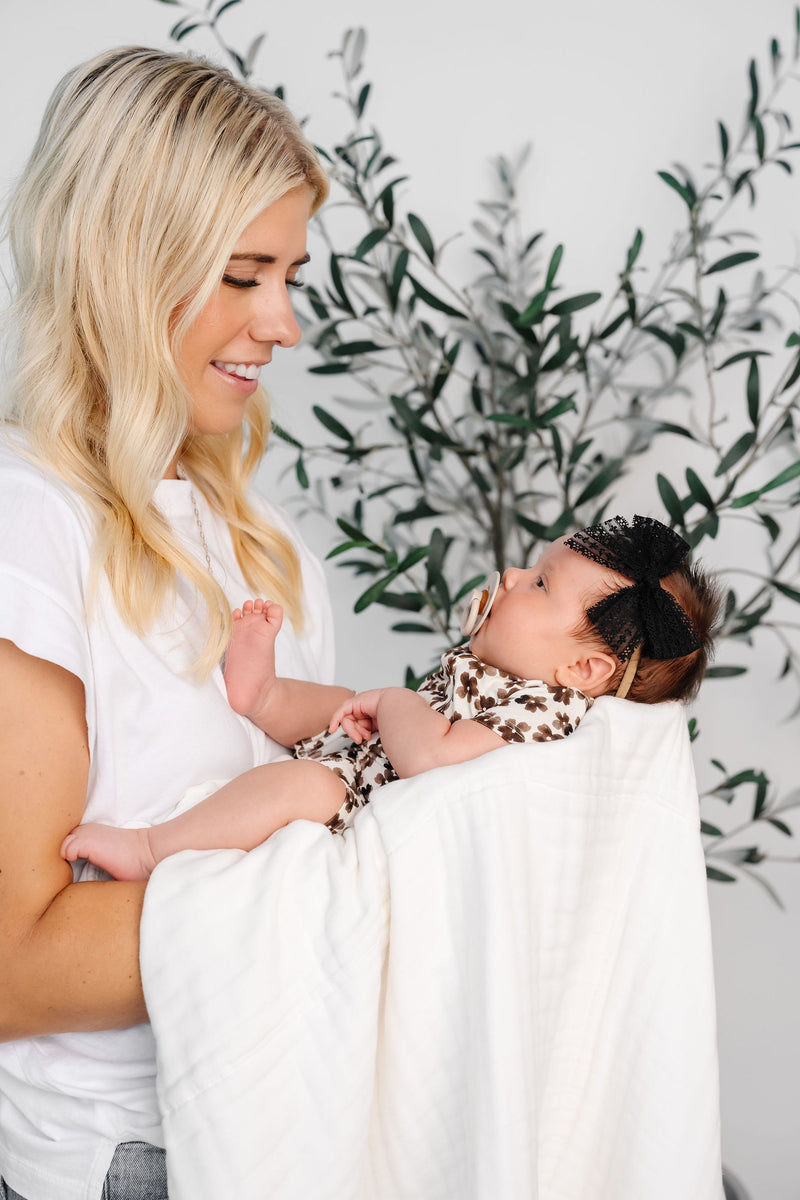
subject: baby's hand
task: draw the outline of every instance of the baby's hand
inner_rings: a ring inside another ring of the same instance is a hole
[[[379,700],[387,689],[372,689],[352,696],[334,712],[329,725],[329,732],[334,732],[340,725],[348,737],[358,744],[368,739],[378,729],[376,717]]]

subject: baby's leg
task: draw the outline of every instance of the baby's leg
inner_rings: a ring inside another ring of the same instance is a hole
[[[250,851],[278,829],[296,819],[307,819],[325,823],[339,811],[346,794],[345,784],[327,766],[308,760],[288,760],[251,769],[188,811],[161,824],[142,830],[125,830],[94,824],[79,826],[64,840],[61,855],[69,860],[85,857],[119,879],[147,879],[158,861],[185,849],[237,848]]]
[[[257,599],[245,602],[242,610],[236,609],[233,614],[233,628],[225,659],[224,677],[229,703],[234,710],[259,724],[258,716],[266,707],[270,691],[275,681],[275,660],[274,651],[275,639],[282,623],[283,611],[279,604]]]

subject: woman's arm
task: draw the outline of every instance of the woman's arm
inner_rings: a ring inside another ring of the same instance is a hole
[[[147,1020],[138,964],[139,923],[145,887],[144,883],[72,883],[72,871],[58,853],[62,839],[83,816],[89,767],[83,685],[77,677],[52,663],[25,654],[9,641],[0,639],[0,979],[0,1040],[41,1034],[122,1027]]]
[[[331,730],[340,722],[347,735],[360,742],[371,728],[378,729],[383,748],[399,777],[406,778],[436,767],[470,760],[508,744],[501,736],[475,720],[461,719],[454,722],[432,709],[419,694],[404,688],[384,688],[357,694],[335,713],[331,721]]]

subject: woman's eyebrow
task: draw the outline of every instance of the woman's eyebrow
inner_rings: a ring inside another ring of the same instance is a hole
[[[229,262],[240,261],[252,261],[265,264],[274,264],[278,259],[274,256],[252,252],[232,253],[229,258]],[[311,261],[311,257],[308,252],[299,259],[290,264],[293,267],[299,267],[306,264]]]

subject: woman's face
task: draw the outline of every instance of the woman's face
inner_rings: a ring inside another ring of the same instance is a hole
[[[260,369],[271,361],[274,346],[291,347],[299,341],[300,333],[290,302],[290,288],[300,285],[296,279],[300,268],[309,259],[306,250],[306,230],[312,199],[311,189],[305,185],[292,189],[266,208],[249,224],[235,246],[221,282],[185,336],[176,353],[177,371],[193,399],[192,432],[202,434],[229,433],[242,423],[247,399],[257,389]]]

